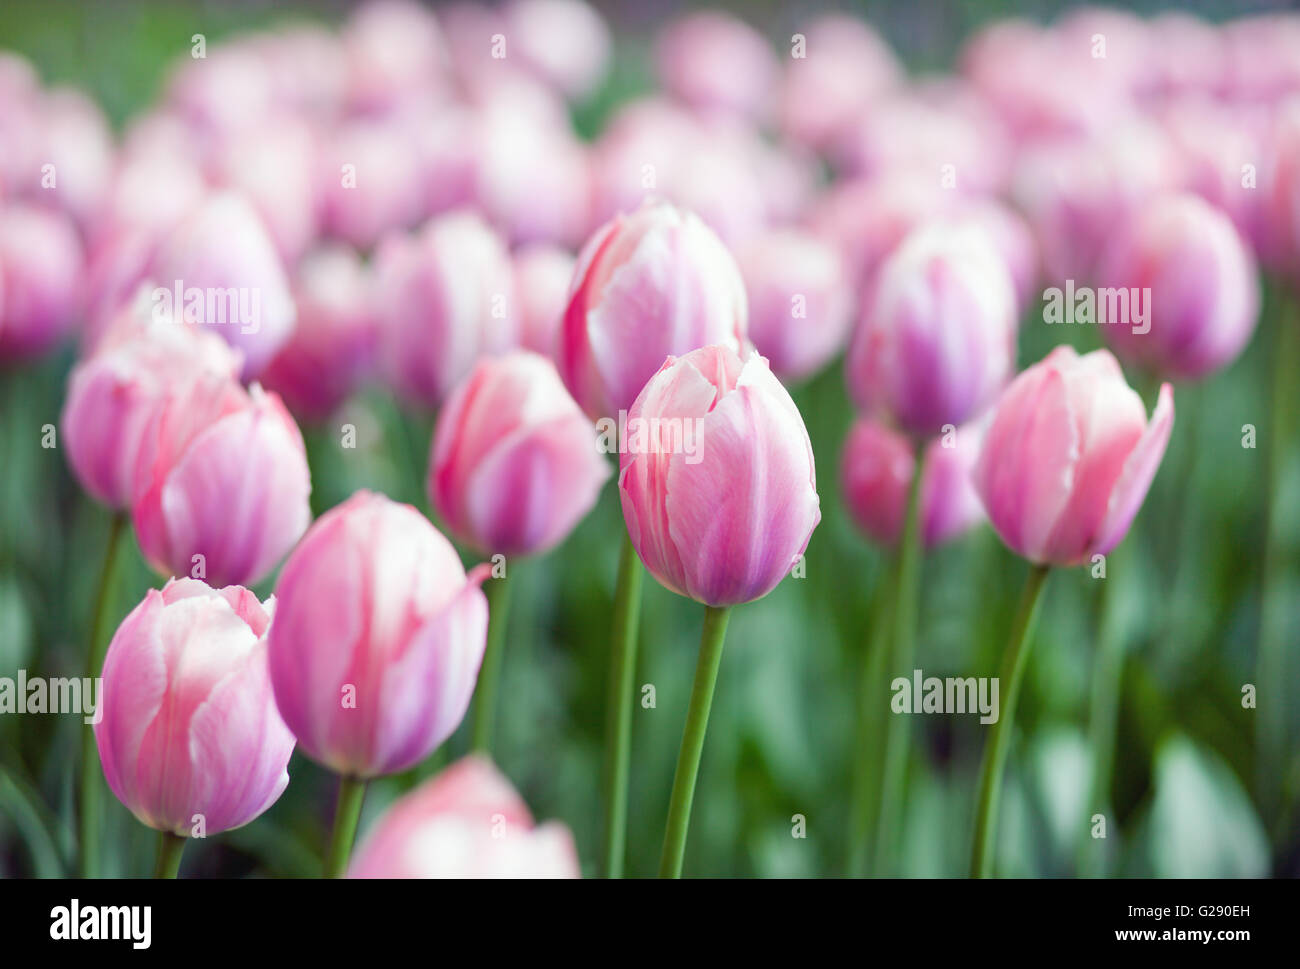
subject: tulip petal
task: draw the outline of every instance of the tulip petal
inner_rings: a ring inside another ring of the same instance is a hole
[[[1129,455],[1110,495],[1106,514],[1093,545],[1096,553],[1107,554],[1122,540],[1143,502],[1161,462],[1169,440],[1174,420],[1173,392],[1170,384],[1166,383],[1161,386],[1155,410],[1146,430]]]

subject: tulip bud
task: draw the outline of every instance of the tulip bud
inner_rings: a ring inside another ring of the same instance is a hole
[[[599,453],[593,426],[565,389],[551,362],[535,354],[522,352],[480,362],[462,384],[454,390],[438,418],[428,479],[430,501],[451,530],[484,554],[535,555],[557,545],[591,509],[610,470]]]
[[[296,316],[294,304],[278,253],[265,227],[248,202],[236,195],[223,193],[208,197],[156,245],[147,275],[155,282],[160,305],[168,306],[179,321],[213,329],[244,353],[244,378],[258,376],[292,334]]]
[[[559,333],[566,306],[576,259],[565,249],[545,244],[526,246],[514,254],[514,287],[519,319],[521,345],[551,359],[555,358],[558,347]]]
[[[720,112],[752,119],[760,118],[768,108],[770,94],[778,75],[778,62],[768,41],[751,26],[727,13],[705,10],[684,16],[670,24],[656,44],[657,75],[663,88],[700,112]]]
[[[78,312],[82,281],[83,255],[81,245],[73,226],[67,217],[57,212],[14,204],[0,205],[0,359],[22,359],[41,354],[56,344],[73,326]]]
[[[601,16],[590,6],[577,0],[511,0],[503,10],[507,34],[515,45],[514,50],[533,74],[545,81],[572,100],[581,100],[594,92],[607,71],[611,44],[608,28]]]
[[[1118,363],[1108,351],[1098,350],[1080,357],[1070,346],[1059,346],[1044,359],[1021,373],[1006,389],[997,404],[972,476],[994,529],[1012,550],[1033,562],[1072,566],[1096,554],[1108,554],[1124,537],[1151,484],[1167,446],[1174,418],[1171,385],[1163,384],[1149,424],[1141,398],[1125,382]]]
[[[859,417],[848,434],[842,457],[842,486],[846,504],[856,524],[873,540],[888,547],[896,544],[901,536],[915,464],[913,447],[907,438],[872,417]],[[921,526],[924,545],[934,547],[962,534],[983,518],[983,509],[969,477],[977,450],[973,438],[978,434],[974,428],[957,429],[950,448],[942,437],[928,443],[921,487]]]
[[[1128,306],[1127,318],[1107,321],[1102,327],[1104,336],[1122,357],[1169,377],[1195,379],[1219,369],[1237,357],[1255,330],[1259,311],[1258,271],[1253,257],[1227,215],[1200,199],[1187,194],[1161,197],[1145,206],[1106,254],[1098,277],[1106,288],[1119,288]],[[1134,303],[1138,299],[1146,305],[1141,312]]]
[[[615,218],[596,232],[580,254],[563,327],[558,365],[569,390],[590,417],[614,416],[631,405],[646,382],[671,354],[683,354],[704,345],[721,344],[738,353],[746,340],[747,306],[744,285],[735,261],[717,236],[695,216],[664,203],[647,204],[630,215]]]
[[[208,376],[171,390],[166,401],[155,408],[143,438],[136,470],[132,516],[140,548],[147,561],[162,574],[203,578],[218,584],[253,584],[260,581],[301,536],[310,520],[310,479],[302,436],[277,395],[265,393],[255,384],[250,392],[229,380]]]
[[[277,800],[288,784],[287,767],[295,741],[277,712],[268,675],[266,637],[274,602],[261,603],[249,590],[234,586],[216,589],[193,579],[171,580],[161,591],[151,590],[121,624],[108,647],[102,675],[101,719],[93,729],[107,783],[117,797],[145,826],[188,837],[201,823],[204,836],[239,827],[259,816]]]
[[[214,334],[194,330],[175,323],[159,323],[113,342],[80,362],[71,373],[60,425],[70,465],[83,487],[98,500],[115,509],[128,509],[131,505],[138,457],[154,411],[176,387],[205,376],[225,381],[236,381],[241,362],[238,354]]]
[[[798,380],[814,374],[843,348],[851,322],[852,298],[843,262],[837,249],[812,235],[794,230],[770,230],[739,249],[739,262],[747,285],[750,310],[749,332],[757,350],[768,358],[775,373],[784,380]]]
[[[422,760],[455,730],[467,709],[486,645],[487,601],[479,586],[486,576],[486,565],[467,576],[452,545],[413,508],[367,492],[359,492],[320,518],[290,555],[277,582],[277,617],[270,636],[269,657],[272,682],[280,712],[308,755],[342,775],[366,778],[400,771]]]
[[[518,344],[518,320],[513,311],[512,267],[504,242],[477,214],[462,210],[432,219],[415,239],[396,237],[380,248],[376,280],[387,360],[393,380],[405,397],[435,408],[481,356],[502,353]]]
[[[350,878],[517,877],[580,877],[579,864],[571,832],[558,821],[536,826],[525,804],[504,776],[485,758],[472,756],[462,759],[393,804],[359,846],[348,872]]]
[[[1016,328],[1015,296],[1009,271],[984,232],[939,225],[914,231],[882,266],[849,349],[845,367],[851,393],[861,407],[886,411],[903,431],[917,438],[937,435],[945,425],[959,425],[977,416],[992,400],[1014,369]]]
[[[802,555],[820,516],[811,445],[800,412],[762,357],[752,352],[744,360],[729,346],[708,346],[668,360],[647,384],[629,411],[627,445],[622,455],[619,484],[623,512],[631,539],[647,569],[667,588],[711,606],[729,606],[757,599],[771,591]]]
[[[379,335],[377,316],[374,309],[371,278],[355,252],[343,247],[326,247],[309,253],[299,266],[294,289],[299,318],[292,337],[272,361],[263,376],[264,386],[281,394],[293,413],[304,419],[323,420],[354,391],[375,360]]]

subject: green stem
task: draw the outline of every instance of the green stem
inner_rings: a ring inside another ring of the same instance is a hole
[[[160,879],[177,879],[182,855],[186,845],[187,839],[168,831],[161,831],[154,877]]]
[[[1300,367],[1300,320],[1295,319],[1295,304],[1283,285],[1275,286],[1276,310],[1273,315],[1275,347],[1273,361],[1267,511],[1263,561],[1260,628],[1255,681],[1258,707],[1257,734],[1257,758],[1261,813],[1270,827],[1282,816],[1282,783],[1286,745],[1287,621],[1284,594],[1286,568],[1281,506],[1294,430],[1292,391],[1294,375]]]
[[[340,776],[333,831],[325,861],[325,876],[331,878],[340,877],[346,871],[353,845],[364,799],[367,781],[360,778]]]
[[[485,590],[489,604],[489,622],[486,648],[476,687],[474,715],[471,744],[474,751],[491,755],[496,705],[500,681],[506,633],[509,617],[510,597],[509,570],[499,578],[493,578],[486,583]]]
[[[609,878],[621,878],[623,870],[626,834],[628,786],[638,632],[643,571],[630,536],[625,535],[620,556],[613,612],[613,645],[607,702],[604,774],[605,835],[604,850],[605,872]]]
[[[993,724],[985,749],[980,775],[970,873],[972,877],[989,877],[992,873],[996,827],[1003,770],[1007,756],[1020,685],[1027,663],[1031,633],[1050,565],[1033,565],[1030,570],[1013,623],[999,678],[1005,689],[1000,718]]]
[[[1098,605],[1097,643],[1089,711],[1089,744],[1091,756],[1089,799],[1090,812],[1109,813],[1119,702],[1126,645],[1122,619],[1122,583],[1132,556],[1133,547],[1122,544],[1109,555],[1107,578],[1102,579]],[[1099,875],[1105,873],[1105,859],[1101,852],[1091,850],[1095,843],[1088,825],[1081,832],[1079,866],[1080,873]]]
[[[99,872],[99,847],[98,843],[102,784],[98,753],[92,725],[85,725],[82,732],[81,783],[81,801],[79,817],[81,871],[84,878],[98,877]],[[85,674],[93,678],[100,676],[109,638],[107,627],[110,616],[109,604],[115,586],[118,549],[125,530],[125,515],[118,511],[112,517],[93,607],[91,631],[88,641]]]
[[[684,732],[674,777],[660,870],[660,877],[680,878],[695,787],[731,607],[706,607],[700,648]]]
[[[869,615],[870,634],[865,653],[860,659],[856,743],[852,753],[854,767],[851,791],[850,827],[847,875],[866,875],[871,865],[871,836],[878,821],[879,792],[882,780],[881,739],[885,726],[884,714],[887,708],[881,698],[886,697],[888,633],[891,621],[891,603],[894,584],[890,573],[877,580]],[[894,572],[894,565],[889,565],[888,572]]]
[[[920,525],[922,480],[924,472],[925,441],[917,441],[915,448],[914,470],[909,490],[906,515],[898,557],[893,650],[888,662],[893,675],[910,677],[915,651],[922,538]],[[892,874],[899,839],[910,738],[909,716],[897,715],[885,718],[885,755],[881,781],[881,798],[876,838],[875,856],[876,874]],[[883,696],[876,699],[880,704],[889,702]]]

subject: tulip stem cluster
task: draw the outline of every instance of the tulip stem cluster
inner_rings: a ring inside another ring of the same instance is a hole
[[[908,675],[912,667],[915,648],[921,557],[921,493],[926,449],[924,441],[915,446],[915,464],[909,491],[905,521],[897,563],[893,648],[889,663],[893,675]],[[903,791],[909,747],[909,717],[887,717],[886,722],[885,756],[881,784],[881,802],[874,858],[878,874],[889,874],[893,864],[894,850],[899,841],[898,830],[902,813]],[[874,702],[884,703],[884,694],[873,698]]]
[[[472,731],[472,751],[490,755],[494,731],[496,700],[499,690],[510,602],[509,572],[500,577],[489,580],[483,587],[489,603],[489,617],[487,643],[475,693],[475,704]]]
[[[1030,639],[1037,615],[1042,592],[1050,569],[1050,565],[1036,564],[1031,567],[1011,629],[1000,675],[1005,692],[1000,717],[992,726],[982,761],[977,801],[970,873],[972,877],[990,877],[993,873],[993,863],[1001,784],[1013,728],[1019,689],[1028,660]]]
[[[325,876],[332,878],[341,877],[346,871],[354,842],[366,790],[366,781],[360,778],[340,776],[339,788],[333,830],[325,861]]]
[[[660,877],[680,878],[696,781],[731,608],[706,606],[701,642],[685,726],[674,777],[660,870]]]
[[[169,831],[160,831],[158,852],[154,875],[157,879],[174,879],[178,877],[181,860],[186,844],[186,838]]]
[[[81,871],[83,877],[96,877],[98,873],[98,845],[100,796],[103,785],[93,727],[87,724],[83,730],[82,744],[80,833]],[[109,605],[115,585],[119,545],[125,530],[126,516],[117,512],[112,518],[103,562],[97,587],[86,661],[86,674],[92,677],[99,676],[111,631],[106,625],[109,615]]]
[[[623,872],[626,834],[626,820],[633,705],[643,570],[630,537],[625,535],[620,556],[613,610],[613,648],[607,705],[607,728],[604,773],[605,836],[604,849],[605,874],[611,878],[620,878]]]

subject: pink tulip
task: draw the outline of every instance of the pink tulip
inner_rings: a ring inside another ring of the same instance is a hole
[[[317,190],[320,201],[323,234],[364,249],[373,246],[387,231],[414,226],[427,213],[425,178],[415,133],[391,118],[347,120],[324,137],[326,148],[320,156]]]
[[[266,120],[273,111],[275,94],[270,67],[253,44],[245,41],[215,45],[201,58],[186,56],[178,59],[176,69],[169,79],[166,94],[167,108],[183,118],[192,132],[203,139],[220,139],[252,123]]]
[[[481,361],[450,396],[437,421],[427,486],[432,504],[453,532],[484,554],[540,555],[559,543],[592,508],[609,473],[590,421],[566,391],[551,361],[535,354],[520,352]]]
[[[446,42],[436,19],[430,11],[410,0],[371,0],[356,8],[343,31],[349,104],[356,111],[380,114],[409,97],[443,85],[447,59]]]
[[[1014,370],[1016,322],[1015,298],[1009,272],[984,233],[940,224],[915,230],[881,267],[849,350],[845,368],[851,393],[861,407],[884,410],[907,434],[920,438],[939,434],[946,425],[958,426],[976,417],[993,399]]]
[[[310,480],[303,441],[298,429],[278,397],[254,385],[250,393],[232,381],[207,376],[171,390],[167,400],[154,409],[139,452],[132,517],[141,551],[152,566],[164,575],[189,576],[223,584],[253,584],[261,580],[301,536],[310,520]]]
[[[256,377],[291,336],[297,314],[280,258],[261,219],[246,200],[234,194],[222,193],[211,195],[156,244],[146,276],[156,284],[159,297],[170,291],[170,306],[177,319],[215,330],[244,354],[244,378]],[[179,284],[180,300],[175,294]]]
[[[1129,318],[1103,324],[1103,334],[1122,357],[1169,377],[1184,379],[1200,378],[1226,365],[1238,356],[1255,330],[1260,309],[1258,271],[1252,255],[1227,216],[1194,195],[1168,195],[1149,202],[1106,253],[1098,276],[1105,286],[1129,290]],[[1145,327],[1138,327],[1132,294],[1145,292]]]
[[[505,32],[513,46],[513,52],[523,60],[529,71],[574,101],[590,96],[604,77],[610,56],[611,41],[608,28],[598,12],[580,0],[512,0],[504,7]]]
[[[1126,384],[1118,363],[1108,351],[1098,350],[1080,357],[1070,346],[1061,346],[1019,375],[1008,387],[997,404],[972,476],[994,529],[1013,551],[1035,563],[1072,565],[1109,552],[1122,540],[1148,491],[1168,442],[1174,418],[1172,388],[1164,383],[1149,424],[1141,398]]]
[[[350,878],[519,877],[580,877],[579,864],[571,832],[558,821],[535,826],[530,811],[505,777],[485,758],[472,756],[462,759],[396,802],[369,832],[354,856],[348,873]]]
[[[238,354],[217,336],[172,322],[159,322],[148,328],[141,326],[134,335],[117,338],[80,362],[71,373],[60,426],[70,465],[83,487],[98,500],[115,509],[131,508],[137,460],[154,411],[176,387],[204,375],[233,382],[241,369]]]
[[[738,353],[746,339],[747,307],[743,281],[734,259],[716,235],[695,216],[662,203],[645,205],[629,215],[616,218],[596,232],[580,254],[563,327],[558,362],[562,378],[581,406],[592,417],[612,416],[629,407],[666,357],[718,342]]]
[[[771,91],[777,79],[778,65],[774,51],[766,39],[749,25],[729,14],[712,9],[687,14],[672,23],[659,38],[655,52],[658,78],[662,87],[691,107],[704,113],[717,112],[753,119],[759,119],[767,110]]]
[[[476,213],[458,210],[430,221],[414,240],[398,236],[382,246],[377,259],[377,287],[388,368],[399,390],[409,399],[435,408],[481,356],[499,354],[519,345],[518,320],[512,310],[513,292],[512,267],[504,242]]]
[[[887,546],[895,545],[901,536],[915,464],[913,448],[908,439],[876,419],[864,416],[854,422],[844,446],[841,470],[845,502],[855,522],[873,540]],[[945,438],[936,438],[928,444],[921,488],[921,530],[926,547],[938,546],[965,532],[983,518],[983,509],[969,476],[977,450],[974,442],[979,432],[971,427],[956,430],[950,447],[945,446]]]
[[[825,149],[854,121],[862,115],[877,96],[896,87],[904,78],[903,68],[890,48],[868,25],[856,18],[840,14],[828,14],[820,17],[798,32],[804,37],[803,56],[796,58],[793,42],[779,98],[781,128],[796,143],[821,151]]]
[[[299,266],[295,288],[299,318],[292,338],[279,352],[262,376],[265,386],[281,395],[292,412],[304,419],[324,420],[356,389],[375,361],[379,334],[370,276],[355,252],[343,247],[325,247],[309,253]]]
[[[750,335],[758,351],[768,358],[774,372],[784,380],[798,380],[814,374],[843,348],[851,322],[852,292],[839,250],[806,232],[786,229],[766,232],[739,249],[739,263],[747,285],[750,308]]]
[[[647,569],[667,588],[711,606],[727,606],[759,599],[775,587],[803,553],[820,517],[812,449],[801,415],[789,395],[757,352],[743,360],[730,346],[708,346],[668,360],[644,388],[629,411],[619,479],[620,498],[629,535]]]
[[[57,344],[69,331],[77,320],[82,292],[83,252],[75,229],[68,217],[58,212],[21,205],[0,203],[0,359],[22,359],[41,354]]]
[[[488,606],[480,587],[488,572],[483,565],[467,576],[452,545],[413,508],[363,490],[321,517],[290,556],[277,583],[277,614],[269,646],[271,677],[280,711],[307,755],[342,775],[366,778],[400,771],[423,759],[454,731],[463,718],[476,682],[486,643]]]
[[[277,712],[268,675],[266,637],[274,602],[261,603],[249,590],[235,586],[217,589],[191,579],[179,579],[148,593],[117,630],[108,649],[102,675],[102,719],[93,727],[106,780],[117,797],[146,826],[188,837],[201,822],[204,836],[240,827],[266,811],[285,790],[294,739]]]
[[[576,262],[571,252],[552,245],[537,244],[522,248],[514,254],[514,287],[520,324],[522,346],[554,360],[558,348],[559,334],[568,299],[568,293]]]
[[[1278,106],[1268,141],[1269,171],[1263,186],[1266,193],[1257,245],[1262,262],[1276,272],[1290,276],[1300,272],[1300,96],[1286,100]]]
[[[79,91],[68,89],[56,89],[45,93],[39,102],[39,165],[30,172],[27,196],[33,203],[53,203],[73,217],[80,226],[87,226],[102,204],[110,184],[113,164],[113,141],[108,123],[97,103]]]

